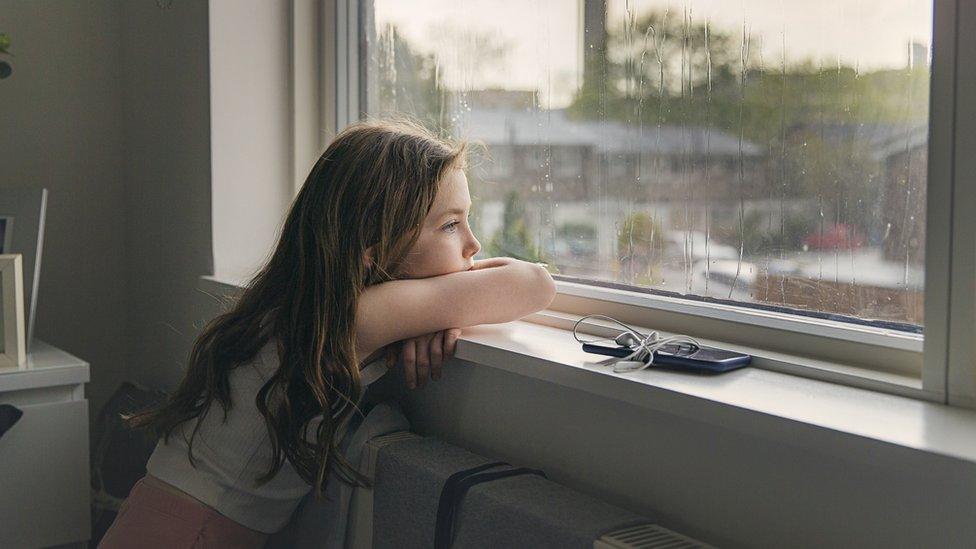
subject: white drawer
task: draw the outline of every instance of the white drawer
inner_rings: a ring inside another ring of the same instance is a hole
[[[90,539],[90,502],[88,416],[88,400],[18,406],[24,415],[0,440],[0,548],[40,547],[84,541]]]

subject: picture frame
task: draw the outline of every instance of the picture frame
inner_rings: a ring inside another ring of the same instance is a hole
[[[15,187],[0,188],[0,234],[0,254],[21,254],[23,269],[25,336],[26,352],[30,352],[31,345],[33,340],[45,226],[48,192],[47,188]]]
[[[24,310],[23,263],[22,254],[0,254],[0,369],[16,368],[21,369],[26,367],[25,320]]]
[[[12,245],[13,225],[14,219],[12,216],[0,216],[0,254],[5,253],[5,250],[12,250]]]

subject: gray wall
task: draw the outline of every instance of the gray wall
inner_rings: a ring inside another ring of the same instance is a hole
[[[405,409],[416,432],[438,437],[481,454],[518,465],[542,468],[553,480],[658,520],[663,524],[722,547],[884,547],[972,547],[976,536],[976,467],[953,460],[929,457],[906,449],[854,440],[812,450],[803,441],[813,428],[801,426],[777,441],[688,418],[654,411],[480,365],[457,361],[446,366],[443,378],[408,396]]]
[[[65,2],[35,2],[0,0],[0,29],[12,39],[12,76],[0,81],[0,186],[47,187],[50,192],[34,335],[92,363],[92,380],[87,392],[94,402],[101,402],[128,373],[126,355],[128,303],[127,250],[128,218],[123,171],[124,153],[121,28],[120,12],[117,1]]]
[[[199,275],[213,273],[211,251],[208,8],[206,0],[178,1],[163,10],[152,0],[71,2],[36,2],[0,0],[0,29],[11,36],[14,73],[0,85],[0,186],[47,187],[50,191],[35,335],[90,362],[92,379],[86,390],[94,413],[123,379],[155,385],[176,383],[199,320],[196,284]]]
[[[210,116],[208,5],[204,0],[170,2],[169,9],[160,9],[154,0],[126,1],[121,5],[125,157],[126,262],[127,306],[129,317],[127,354],[130,378],[149,386],[172,388],[180,378],[190,346],[204,318],[198,308],[204,297],[196,288],[198,276],[212,273],[211,222]]]
[[[280,219],[290,200],[287,2],[214,3],[223,22],[211,41],[207,0],[158,3],[153,0],[79,2],[32,2],[0,0],[0,24],[13,40],[14,74],[0,86],[0,186],[48,186],[50,198],[37,316],[37,336],[90,361],[93,375],[88,390],[94,412],[125,378],[169,390],[179,381],[187,354],[200,327],[212,314],[213,301],[196,289],[199,275],[214,273],[214,248],[222,261],[221,274],[237,277],[258,267],[273,244]],[[215,246],[211,220],[214,216],[223,224]],[[222,82],[211,96],[211,70]],[[221,129],[211,142],[211,121]]]
[[[259,267],[273,246],[281,218],[290,201],[288,71],[286,2],[238,2],[176,1],[167,9],[159,9],[154,1],[121,2],[126,144],[126,209],[131,218],[127,229],[130,330],[128,350],[130,379],[151,387],[172,390],[180,380],[194,339],[204,324],[220,311],[217,302],[198,288],[199,275],[216,273],[239,280]],[[211,19],[223,22],[212,26]]]

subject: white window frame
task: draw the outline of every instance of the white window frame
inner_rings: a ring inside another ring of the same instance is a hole
[[[976,3],[959,0],[934,0],[927,198],[924,336],[730,305],[715,304],[568,282],[557,282],[558,295],[551,308],[555,313],[536,315],[535,320],[555,325],[566,324],[566,314],[604,313],[636,324],[757,349],[767,348],[827,364],[842,364],[848,367],[835,370],[797,366],[783,369],[790,373],[970,408],[976,407],[976,216],[965,207],[976,207]],[[359,64],[363,42],[359,35],[360,0],[293,0],[293,94],[295,119],[318,121],[320,125],[312,131],[305,122],[296,121],[294,136],[296,187],[324,145],[341,128],[360,117],[364,65]],[[892,383],[890,373],[916,379],[915,383]],[[864,373],[850,374],[849,366],[862,367]],[[886,374],[873,377],[872,370]]]

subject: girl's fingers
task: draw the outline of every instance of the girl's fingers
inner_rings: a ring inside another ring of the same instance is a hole
[[[431,378],[437,380],[441,377],[443,358],[443,354],[444,332],[437,332],[431,340],[430,349]]]
[[[446,360],[453,357],[455,353],[457,341],[463,331],[459,328],[452,328],[445,331],[444,340],[444,351],[443,353]]]
[[[416,342],[416,386],[421,387],[425,386],[430,369],[430,336],[421,336],[414,339]]]
[[[401,358],[403,365],[404,379],[407,386],[412,389],[416,387],[416,358],[417,354],[416,343],[414,339],[408,339],[403,342],[401,353]]]

